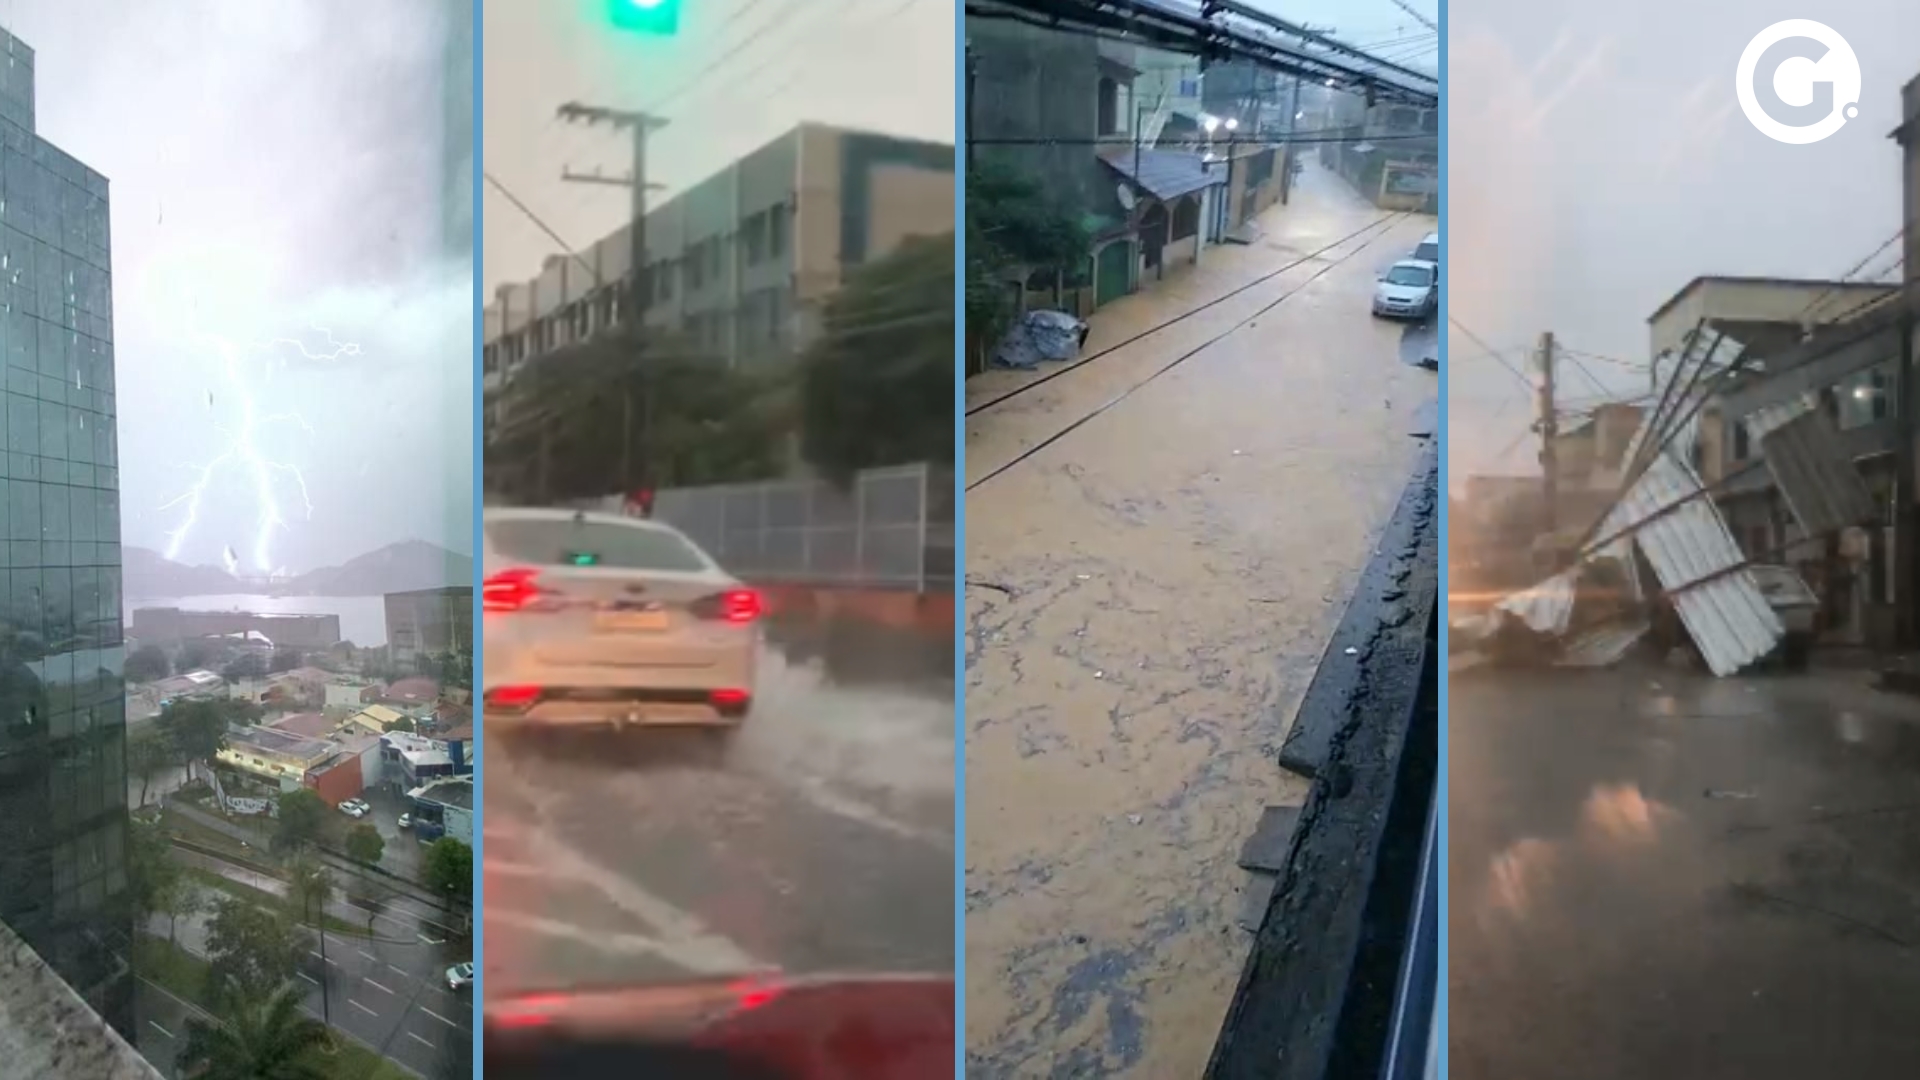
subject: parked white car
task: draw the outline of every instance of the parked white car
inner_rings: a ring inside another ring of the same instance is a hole
[[[1424,319],[1437,312],[1439,287],[1438,266],[1434,263],[1413,259],[1405,259],[1397,262],[1379,277],[1372,308],[1375,316]]]
[[[356,819],[366,815],[371,809],[371,805],[357,798],[343,801],[339,806],[340,811]]]

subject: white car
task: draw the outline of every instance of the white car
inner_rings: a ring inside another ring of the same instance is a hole
[[[1440,262],[1440,237],[1437,232],[1428,234],[1415,249],[1411,256],[1413,260],[1434,263],[1437,267]]]
[[[1378,278],[1372,309],[1376,316],[1425,319],[1437,311],[1439,290],[1438,265],[1421,260],[1405,259],[1397,262]]]
[[[339,804],[339,809],[351,817],[360,818],[370,811],[370,805],[358,799],[348,799]]]
[[[553,509],[488,509],[483,516],[484,719],[490,724],[514,727],[704,728],[724,742],[752,711],[763,607],[761,595],[730,575],[686,535],[663,523],[631,517]]]
[[[464,989],[472,984],[474,972],[473,963],[469,961],[450,967],[445,974],[446,982],[449,990],[456,991]]]

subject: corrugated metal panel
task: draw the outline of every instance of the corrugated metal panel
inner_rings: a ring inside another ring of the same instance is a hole
[[[1760,446],[1774,480],[1805,535],[1820,536],[1874,520],[1878,513],[1873,498],[1854,462],[1843,452],[1836,432],[1826,414],[1810,409],[1775,427],[1762,438]]]
[[[1669,452],[1661,452],[1608,518],[1603,533],[1647,523],[1631,535],[1646,556],[1663,588],[1669,591],[1681,620],[1715,675],[1730,675],[1770,652],[1785,631],[1747,572],[1725,572],[1746,561],[1711,499],[1699,496],[1703,486],[1694,471]],[[1657,511],[1694,495],[1679,508],[1648,521]],[[1688,429],[1672,445],[1690,446],[1692,431]]]
[[[1643,620],[1599,626],[1575,638],[1564,647],[1557,662],[1560,666],[1579,667],[1602,667],[1612,665],[1624,657],[1630,648],[1649,632],[1650,624]]]
[[[1570,623],[1575,597],[1575,572],[1570,570],[1554,576],[1534,586],[1503,598],[1496,606],[1496,610],[1517,617],[1533,632],[1557,636],[1565,633]]]

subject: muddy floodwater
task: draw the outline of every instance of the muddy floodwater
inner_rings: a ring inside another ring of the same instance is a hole
[[[968,418],[966,572],[966,907],[968,1076],[1199,1076],[1217,1034],[1251,938],[1235,925],[1245,876],[1233,863],[1265,804],[1300,802],[1305,784],[1281,773],[1274,760],[1298,700],[1421,450],[1409,427],[1437,394],[1437,377],[1404,359],[1404,327],[1369,316],[1376,275],[1434,229],[1431,217],[1385,214],[1312,165],[1289,205],[1267,211],[1256,243],[1209,248],[1201,265],[1099,312],[1085,351],[1090,355],[1270,273],[1275,276],[1182,322]],[[968,399],[978,405],[1038,376],[995,371],[971,381]],[[1003,471],[1010,461],[1096,411],[1085,423]]]

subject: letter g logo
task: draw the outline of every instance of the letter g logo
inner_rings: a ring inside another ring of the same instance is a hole
[[[1742,110],[1755,127],[1770,138],[1789,144],[1810,144],[1828,138],[1858,113],[1862,77],[1859,63],[1849,44],[1831,28],[1810,20],[1788,20],[1771,25],[1754,37],[1743,52],[1736,74],[1736,91]],[[1794,61],[1807,70],[1795,73],[1812,82],[1810,100],[1800,105],[1787,102],[1776,88],[1776,78]]]

